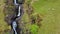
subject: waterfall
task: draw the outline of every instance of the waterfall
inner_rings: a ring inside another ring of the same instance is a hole
[[[14,4],[17,5],[18,5],[17,0],[14,0]]]
[[[18,9],[19,7],[18,12],[18,16],[17,14],[18,18],[20,15],[20,11],[21,7],[19,5]]]
[[[17,34],[16,28],[17,26],[17,22],[15,21],[12,22],[13,29],[15,33],[16,34]]]
[[[20,12],[21,7],[22,6],[18,5],[17,0],[14,0],[14,2],[15,6],[19,6],[17,7],[18,9],[17,13],[18,11],[18,13],[16,17],[19,17],[21,15]],[[17,29],[17,24],[16,20],[17,19],[13,20],[12,25],[14,33],[15,34],[17,34],[16,27]]]
[[[23,5],[16,2],[19,0],[14,0],[14,5],[18,7],[16,8],[19,10],[15,11],[19,14],[16,14],[16,16],[14,20],[12,19],[13,20],[12,25],[12,29],[13,27],[14,34],[18,34],[17,29],[15,29],[19,26],[16,25],[18,25],[16,21],[16,18],[19,18],[21,15],[21,5]]]

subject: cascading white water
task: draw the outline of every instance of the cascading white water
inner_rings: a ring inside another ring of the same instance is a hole
[[[18,18],[20,15],[20,11],[21,7],[19,5],[18,10],[18,16],[17,14]],[[17,7],[18,5],[17,0],[14,0],[14,3]]]
[[[17,16],[18,18],[21,14],[20,13],[21,6],[19,6],[18,5],[17,0],[14,0],[14,4],[17,6],[18,6],[18,11],[16,12],[18,12]],[[16,28],[17,26],[17,22],[15,21],[12,22],[13,29],[15,34],[17,34]]]
[[[18,5],[17,0],[14,0],[14,4],[17,5]]]
[[[20,15],[20,11],[21,7],[19,5],[18,9],[19,7],[18,12],[18,16],[17,14],[18,18]]]
[[[16,21],[13,21],[12,25],[13,27],[13,31],[14,29],[15,34],[17,34],[17,33],[16,29],[17,25]]]

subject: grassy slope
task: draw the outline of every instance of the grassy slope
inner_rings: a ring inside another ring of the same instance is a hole
[[[3,0],[0,0],[1,4],[0,2],[0,27],[1,25],[0,30],[3,28],[5,27],[1,24],[4,24],[5,26],[3,19],[4,15],[3,14]]]
[[[40,0],[36,2],[35,1],[34,5],[33,5],[35,10],[34,11],[43,15],[44,15],[43,20],[41,23],[42,23],[42,25],[38,33],[39,34],[60,34],[60,0]]]
[[[8,27],[5,22],[4,19],[3,9],[4,5],[4,0],[0,0],[0,34],[2,34],[2,32],[6,29],[8,29]]]
[[[43,20],[41,23],[42,23],[42,25],[40,29],[38,34],[60,34],[60,22],[59,24],[60,20],[59,22],[60,18],[60,0],[40,0],[36,2],[35,1],[34,5],[33,5],[36,12],[41,14],[44,15]],[[3,0],[0,0],[1,3],[0,4],[1,4],[0,9],[0,30],[3,30],[7,28],[4,26],[7,26],[3,19],[4,19],[3,10],[3,3],[4,5]]]

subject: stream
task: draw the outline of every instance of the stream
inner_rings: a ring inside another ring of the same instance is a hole
[[[14,32],[12,33],[17,34],[18,34],[17,31],[17,26],[18,28],[17,24],[18,26],[16,19],[16,17],[19,18],[21,15],[21,5],[23,5],[16,2],[19,0],[14,0],[14,5],[19,7],[16,7],[19,9],[17,11],[18,15],[17,13],[15,18],[15,19],[11,19],[13,20],[12,23],[12,28]]]

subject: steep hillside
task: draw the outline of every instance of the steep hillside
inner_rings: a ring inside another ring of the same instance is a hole
[[[20,27],[23,28],[24,30],[23,30],[24,33],[26,33],[26,31],[28,31],[29,32],[30,31],[32,34],[60,34],[60,0],[33,0],[32,2],[31,0],[29,1],[29,0],[26,0],[23,6],[24,6],[24,14],[23,17],[21,18],[21,21],[20,20],[18,21],[20,24],[22,23],[23,26]],[[5,5],[4,0],[0,0],[1,3],[0,3],[0,31],[1,33],[0,34],[3,34],[3,31],[9,30],[10,29],[10,26],[7,25],[7,23],[4,21],[4,18],[5,16],[4,16],[4,12],[3,9]],[[20,22],[22,22],[20,23]],[[30,30],[28,31],[28,30]],[[12,8],[13,8],[13,7]],[[8,32],[7,33],[8,33]]]

